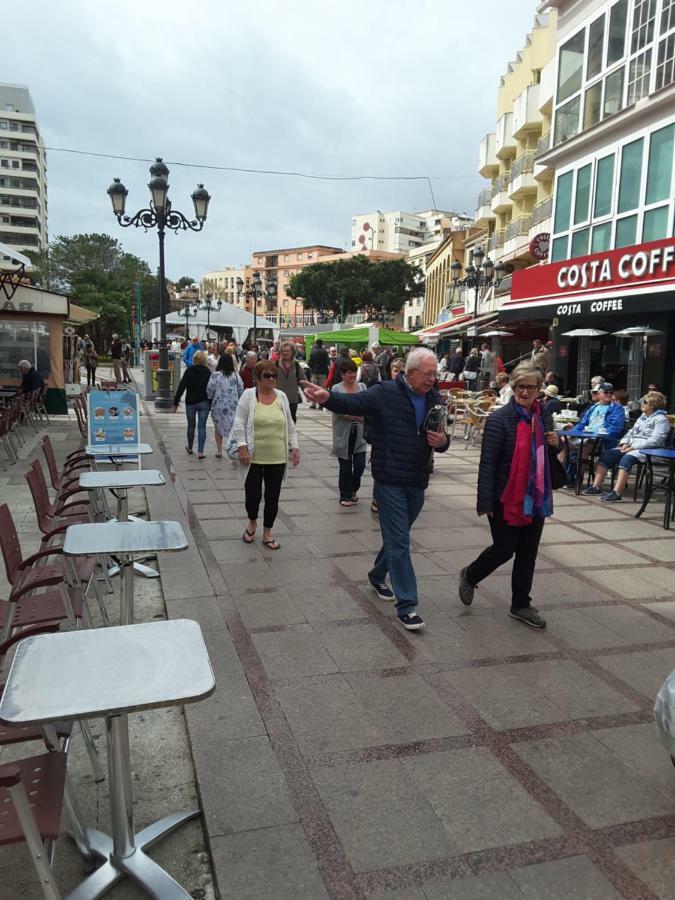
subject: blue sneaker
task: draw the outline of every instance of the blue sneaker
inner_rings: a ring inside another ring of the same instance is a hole
[[[604,494],[601,498],[602,501],[609,502],[616,502],[622,500],[622,495],[620,495],[616,492],[612,490],[612,491]]]
[[[586,487],[582,492],[583,495],[600,495],[602,492],[600,488],[593,485]]]
[[[368,580],[370,585],[376,593],[379,598],[392,603],[396,598],[394,592],[388,587],[386,583],[379,583],[374,581],[369,578]]]
[[[409,631],[415,631],[420,630],[425,627],[425,622],[418,614],[413,612],[402,616],[398,616],[398,620],[405,629]]]

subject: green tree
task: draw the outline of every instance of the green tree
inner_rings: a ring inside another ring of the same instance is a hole
[[[184,289],[191,286],[196,281],[190,276],[183,276],[175,282],[176,293],[180,293]]]
[[[302,299],[306,307],[319,310],[332,317],[343,319],[352,313],[363,312],[370,318],[377,319],[383,310],[397,312],[406,301],[424,295],[424,280],[418,269],[402,259],[386,260],[372,262],[366,255],[357,255],[331,263],[316,263],[306,267],[290,279],[286,294],[295,299]]]

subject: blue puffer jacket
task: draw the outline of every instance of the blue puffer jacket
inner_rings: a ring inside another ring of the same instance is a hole
[[[381,382],[358,394],[350,395],[332,393],[324,407],[332,412],[354,415],[367,415],[371,417],[372,459],[372,473],[374,479],[383,483],[427,488],[429,478],[429,467],[432,451],[426,440],[426,431],[417,428],[414,407],[408,395],[409,391],[403,375],[399,374],[395,381]],[[443,404],[443,398],[433,387],[426,396],[426,410],[437,404]],[[441,452],[447,450],[448,442]]]
[[[602,438],[603,451],[612,448],[616,445],[618,440],[624,432],[626,427],[625,413],[623,407],[619,404],[611,403],[607,405],[607,412],[604,421],[604,427],[607,431],[607,435]],[[568,435],[573,436],[583,433],[587,426],[594,411],[600,404],[596,403],[586,410],[578,424],[571,430],[567,432]]]

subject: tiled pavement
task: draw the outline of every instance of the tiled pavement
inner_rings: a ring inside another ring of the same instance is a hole
[[[601,505],[596,499],[556,495],[556,516],[545,528],[533,595],[549,623],[547,632],[532,632],[507,617],[509,573],[497,573],[480,589],[470,610],[456,600],[458,571],[488,542],[488,526],[474,514],[477,452],[458,446],[438,459],[424,510],[412,534],[426,631],[412,636],[398,627],[392,606],[377,599],[363,581],[380,540],[376,519],[369,511],[370,478],[365,481],[359,506],[345,510],[337,506],[337,462],[328,454],[331,416],[302,407],[299,417],[302,462],[284,485],[276,534],[283,546],[277,553],[241,541],[244,524],[243,488],[228,461],[214,459],[211,433],[205,462],[184,454],[184,416],[151,414],[144,420],[143,437],[157,448],[151,465],[165,469],[173,484],[146,497],[152,518],[180,518],[189,532],[190,550],[159,561],[168,615],[195,617],[204,630],[219,684],[213,698],[184,709],[218,893],[225,898],[316,900],[322,898],[457,898],[461,900],[528,898],[675,898],[675,772],[655,735],[651,714],[654,692],[675,664],[675,533],[661,530],[659,504],[638,522],[632,504]],[[137,896],[120,886],[114,896]]]
[[[413,636],[399,629],[391,606],[378,600],[363,581],[380,540],[376,518],[369,511],[370,478],[366,479],[358,506],[345,510],[337,505],[337,463],[329,454],[330,416],[301,407],[299,421],[302,462],[284,485],[276,534],[283,547],[276,553],[241,541],[244,524],[243,489],[231,463],[214,459],[211,435],[203,463],[184,454],[184,416],[153,416],[151,437],[169,469],[195,545],[187,567],[178,557],[160,561],[169,615],[191,615],[203,623],[218,676],[218,691],[211,700],[185,710],[220,895],[230,898],[525,898],[675,898],[675,771],[657,740],[651,717],[654,692],[675,664],[675,532],[661,530],[659,504],[636,522],[633,503],[611,505],[563,494],[556,495],[556,516],[545,529],[533,595],[550,623],[547,632],[534,632],[508,618],[509,574],[501,571],[482,586],[469,610],[456,597],[458,572],[488,541],[488,528],[474,513],[477,452],[457,446],[438,460],[425,507],[412,536],[426,630]],[[170,494],[155,494],[149,503],[169,501]]]

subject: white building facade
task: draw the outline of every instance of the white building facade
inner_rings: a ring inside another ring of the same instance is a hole
[[[246,303],[244,295],[238,293],[237,280],[241,279],[248,287],[247,282],[250,275],[250,267],[244,266],[240,267],[229,267],[219,270],[205,273],[201,278],[199,284],[199,295],[201,299],[205,298],[207,293],[211,294],[214,300],[218,300],[241,307],[246,309]]]
[[[352,251],[365,250],[380,250],[388,252],[408,254],[413,250],[440,239],[444,231],[451,228],[455,230],[471,223],[472,219],[468,216],[441,210],[429,210],[412,213],[399,210],[386,212],[376,210],[375,212],[357,215],[352,218],[351,245]]]
[[[35,251],[46,248],[48,239],[47,168],[45,150],[29,89],[25,86],[0,83],[0,242],[10,246],[20,252]]]

